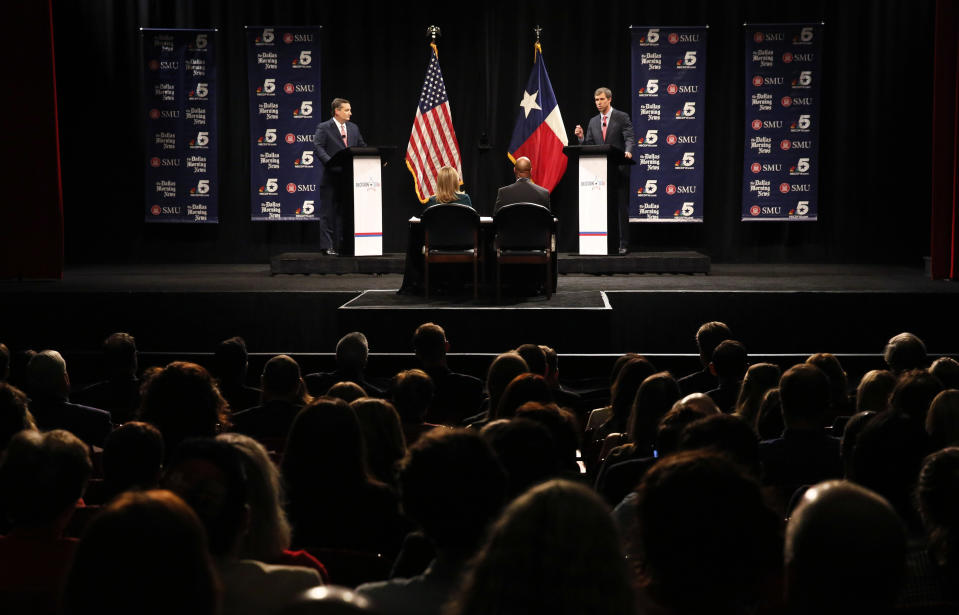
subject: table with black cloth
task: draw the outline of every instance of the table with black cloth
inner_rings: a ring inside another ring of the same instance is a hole
[[[410,217],[403,284],[397,293],[411,295],[424,294],[424,280],[425,268],[423,251],[425,246],[424,230],[418,217]],[[471,293],[471,276],[462,264],[440,264],[431,266],[431,294],[450,295]],[[489,294],[495,293],[495,279],[496,261],[494,248],[495,228],[493,217],[480,217],[480,277],[481,295],[484,287],[489,289]],[[531,294],[541,291],[543,276],[542,267],[537,265],[509,265],[502,268],[503,286],[516,294]],[[555,293],[557,281],[557,253],[554,249],[551,256],[552,264],[552,284]],[[557,228],[557,219],[553,218],[552,232],[555,238]]]

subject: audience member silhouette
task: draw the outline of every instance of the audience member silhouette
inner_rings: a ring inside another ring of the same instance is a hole
[[[242,337],[236,336],[227,339],[219,343],[214,353],[211,372],[217,381],[218,387],[233,413],[238,412],[257,405],[261,403],[261,389],[247,385],[248,359],[248,353],[245,341]]]
[[[388,486],[371,478],[366,466],[364,442],[358,419],[352,409],[342,400],[322,397],[316,399],[298,414],[292,425],[282,460],[281,469],[287,490],[289,519],[293,526],[293,545],[297,548],[345,549],[384,554],[391,557],[397,553],[407,526],[400,515],[397,497]]]
[[[30,398],[30,409],[39,428],[43,430],[63,429],[69,431],[91,446],[102,446],[105,438],[113,428],[109,413],[103,410],[72,403],[68,399],[70,384],[66,364],[61,354],[53,350],[45,350],[36,354],[27,365],[27,393]]]
[[[926,430],[929,435],[931,451],[953,446],[959,446],[959,390],[953,389],[948,389],[939,393],[932,401],[925,422]]]
[[[757,481],[761,478],[761,465],[759,453],[759,440],[754,430],[737,416],[718,413],[710,415],[692,422],[685,426],[680,435],[677,444],[678,451],[704,450],[720,454],[737,464]]]
[[[532,486],[561,476],[560,461],[550,430],[542,423],[526,418],[515,418],[491,421],[479,433],[488,442],[506,473],[507,481],[507,497],[511,500],[528,490]]]
[[[853,476],[853,461],[857,442],[860,434],[870,420],[877,416],[877,413],[872,411],[863,411],[856,414],[849,418],[844,429],[840,444],[840,452],[843,466],[844,478],[849,479]]]
[[[856,391],[856,412],[872,411],[880,414],[889,408],[889,397],[895,387],[897,379],[893,373],[887,370],[871,370],[862,377]]]
[[[275,441],[284,439],[295,416],[311,399],[307,392],[297,361],[286,355],[279,355],[271,358],[264,366],[261,378],[262,393],[261,404],[236,413],[231,416],[234,431],[245,434],[266,443],[271,448],[280,449],[282,445],[277,445]]]
[[[688,451],[664,458],[645,474],[637,490],[636,504],[637,520],[631,551],[635,552],[641,611],[677,614],[760,612],[775,606],[782,559],[781,523],[774,512],[765,504],[758,482],[746,474],[740,466],[721,455],[704,451]]]
[[[15,434],[0,461],[0,511],[12,529],[0,537],[0,594],[3,598],[3,613],[55,613],[57,592],[66,577],[77,543],[76,539],[64,537],[63,533],[83,493],[92,470],[92,465],[87,446],[73,434],[63,430],[55,430],[45,433],[29,430]]]
[[[580,464],[578,453],[581,445],[580,434],[575,416],[570,412],[553,404],[543,404],[539,402],[528,402],[517,408],[516,417],[528,419],[541,424],[548,429],[552,437],[558,465],[561,476],[572,477],[579,479],[586,470]]]
[[[601,472],[610,465],[624,461],[652,456],[655,443],[657,427],[661,419],[681,397],[676,382],[668,372],[660,372],[646,378],[639,387],[632,403],[625,433],[612,433],[607,436],[600,451]]]
[[[777,365],[770,363],[757,363],[748,368],[742,383],[740,393],[735,405],[734,414],[740,417],[751,427],[755,430],[758,422],[760,405],[767,391],[778,386],[781,375],[781,370]]]
[[[850,398],[848,387],[848,378],[837,357],[830,353],[816,353],[807,358],[806,363],[816,366],[826,375],[829,382],[830,394],[829,406],[824,421],[825,426],[833,425],[835,420],[839,417],[847,417],[853,414],[853,404]]]
[[[932,454],[925,460],[918,479],[916,497],[927,540],[922,551],[910,550],[906,589],[921,588],[912,592],[905,591],[900,602],[900,606],[913,606],[948,605],[954,612],[959,602],[959,512],[959,448],[949,447]]]
[[[183,500],[169,491],[153,490],[144,492],[126,492],[109,504],[90,522],[79,545],[64,591],[63,613],[70,615],[137,613],[147,615],[167,615],[172,612],[187,615],[214,615],[220,612],[219,581],[206,546],[205,532],[196,514]]]
[[[700,357],[702,369],[679,379],[678,384],[683,395],[697,392],[706,393],[718,387],[719,383],[715,375],[709,368],[715,350],[721,342],[732,339],[732,334],[728,326],[721,322],[714,321],[705,323],[696,332],[696,343]]]
[[[0,382],[0,454],[5,449],[10,439],[18,432],[27,429],[36,430],[36,423],[29,409],[29,398],[20,390],[7,382]]]
[[[494,410],[492,419],[509,418],[515,416],[516,410],[526,402],[533,401],[547,404],[552,402],[552,391],[543,376],[532,373],[525,373],[517,376],[511,381],[504,391],[498,405]]]
[[[117,428],[106,439],[103,450],[102,462],[103,468],[103,492],[99,499],[106,501],[125,491],[133,489],[140,490],[154,489],[158,486],[165,456],[165,448],[163,438],[159,430],[151,424],[137,421],[130,421]]]
[[[194,438],[183,441],[175,450],[163,480],[164,486],[183,498],[197,514],[206,532],[210,552],[213,557],[223,589],[223,612],[250,615],[276,613],[300,592],[323,582],[316,569],[306,567],[273,565],[252,559],[240,559],[244,536],[251,523],[248,483],[240,452],[228,442],[207,438]]]
[[[397,463],[406,455],[407,447],[399,415],[391,403],[381,399],[365,397],[352,401],[350,405],[358,419],[366,446],[366,461],[369,472],[375,479],[392,486],[396,486],[396,477]]]
[[[601,499],[585,486],[562,480],[553,480],[535,487],[509,505],[492,529],[486,543],[477,555],[458,595],[447,612],[451,615],[487,615],[491,613],[522,613],[530,615],[568,615],[587,613],[594,615],[629,615],[635,612],[634,597],[617,532]]]
[[[421,435],[440,426],[425,421],[426,414],[432,399],[434,388],[431,380],[426,373],[418,369],[413,369],[400,372],[393,377],[391,388],[391,395],[393,403],[401,420],[404,435],[407,445],[411,446]]]
[[[941,382],[926,369],[918,369],[900,373],[898,380],[889,397],[889,407],[892,412],[904,414],[909,416],[921,424],[925,423],[929,407],[932,401],[943,389]]]
[[[460,429],[453,431],[435,431],[425,435],[412,446],[400,472],[400,488],[404,510],[409,518],[419,526],[435,548],[436,557],[423,574],[407,579],[398,579],[362,585],[356,591],[368,596],[382,615],[420,614],[440,614],[442,607],[459,584],[467,562],[479,546],[488,526],[499,513],[505,498],[505,476],[488,445],[476,431]]]
[[[529,343],[523,344],[515,350],[526,362],[529,369],[530,373],[545,377],[548,370],[546,352],[538,345]]]
[[[453,372],[447,364],[447,354],[450,344],[442,327],[432,322],[428,322],[419,326],[414,333],[412,343],[417,358],[423,371],[429,375],[434,385],[434,393],[426,417],[429,422],[451,426],[460,425],[463,421],[479,412],[483,401],[483,382],[474,376]]]
[[[611,402],[609,408],[592,411],[587,425],[599,424],[594,428],[587,427],[585,439],[587,443],[585,454],[588,465],[595,464],[599,459],[603,441],[610,433],[622,433],[627,430],[629,418],[637,391],[644,380],[656,372],[652,364],[643,357],[628,360],[621,368],[611,389]],[[598,414],[608,417],[604,419],[593,417]]]
[[[725,340],[718,345],[715,350],[709,366],[710,371],[716,375],[718,386],[706,392],[712,398],[723,413],[733,413],[739,394],[742,381],[748,368],[748,359],[745,346],[740,342],[733,340]]]
[[[220,393],[214,381],[206,369],[194,363],[175,361],[162,368],[154,368],[145,372],[141,395],[140,418],[156,426],[163,436],[166,457],[170,456],[180,442],[189,437],[214,437],[219,430],[230,426],[227,403]]]
[[[334,384],[327,392],[325,396],[341,399],[349,404],[358,399],[368,397],[363,388],[353,382],[345,381]]]
[[[901,523],[892,507],[880,496],[862,487],[846,481],[835,480],[818,484],[807,490],[787,526],[784,555],[786,600],[792,612],[799,614],[871,615],[892,612],[903,578],[905,562],[906,536]]]
[[[343,336],[336,345],[336,369],[331,372],[319,372],[306,375],[304,379],[309,392],[313,397],[326,395],[331,386],[339,382],[348,381],[356,383],[370,396],[383,397],[384,393],[381,387],[377,386],[368,380],[365,373],[369,354],[369,342],[363,333],[354,331]]]
[[[560,383],[559,374],[558,355],[552,347],[541,345],[540,348],[545,352],[547,369],[546,380],[552,392],[553,399],[559,406],[567,409],[575,414],[580,425],[585,427],[587,419],[586,410],[582,405],[582,399],[579,394],[566,388]]]
[[[316,569],[324,582],[329,580],[328,574],[324,566],[310,554],[303,550],[295,551],[289,549],[292,536],[292,529],[283,506],[285,498],[280,474],[264,446],[248,436],[236,433],[220,434],[216,439],[232,446],[239,454],[247,480],[247,502],[249,513],[246,532],[241,541],[238,556],[242,559],[250,559],[272,564],[302,566]]]
[[[103,365],[106,378],[85,388],[70,396],[74,401],[81,404],[105,410],[111,414],[112,422],[118,425],[133,419],[139,403],[138,355],[134,337],[128,333],[118,332],[109,336],[102,344]]]
[[[916,369],[925,369],[929,364],[925,345],[921,339],[912,333],[905,332],[894,336],[887,343],[883,355],[885,361],[889,369],[897,376],[904,372]]]
[[[491,363],[486,375],[486,388],[487,394],[486,409],[474,416],[466,419],[466,423],[475,428],[480,428],[492,419],[493,414],[498,406],[502,395],[509,383],[518,375],[530,372],[528,365],[522,357],[514,351],[499,354]]]
[[[940,357],[933,362],[929,369],[930,373],[938,379],[946,389],[959,389],[959,362],[950,357]]]

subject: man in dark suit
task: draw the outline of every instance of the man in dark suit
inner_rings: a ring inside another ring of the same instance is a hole
[[[612,93],[610,89],[602,87],[594,92],[594,101],[599,114],[592,118],[585,133],[580,124],[575,127],[574,133],[581,145],[611,145],[623,150],[627,159],[631,159],[634,142],[634,135],[631,120],[627,113],[615,109],[611,107]],[[623,166],[620,172],[623,178],[621,182],[614,182],[612,172],[610,177],[609,186],[614,190],[618,207],[617,225],[619,254],[626,254],[628,247],[628,203],[626,196],[625,184],[628,180],[628,167]]]
[[[494,209],[494,214],[504,205],[529,202],[542,205],[548,208],[550,207],[550,194],[548,190],[531,182],[531,161],[525,157],[519,157],[514,164],[514,173],[516,180],[513,184],[499,188]]]
[[[66,364],[59,352],[51,350],[45,350],[36,354],[27,365],[27,391],[30,397],[30,409],[39,428],[45,431],[61,429],[71,432],[89,445],[102,447],[106,437],[113,429],[110,412],[69,402],[68,395],[70,387]]]
[[[341,167],[329,165],[331,158],[338,152],[348,147],[359,146],[365,148],[366,144],[357,125],[349,121],[352,115],[350,101],[340,98],[334,98],[331,104],[333,118],[318,125],[314,138],[314,146],[318,156],[326,168],[320,186],[321,199],[319,213],[320,230],[320,249],[331,255],[337,255],[342,237],[342,215],[338,191],[345,190],[345,178]]]

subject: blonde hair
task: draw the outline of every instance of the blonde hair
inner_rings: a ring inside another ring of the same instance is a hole
[[[450,166],[444,166],[439,169],[437,177],[437,186],[436,199],[438,203],[447,203],[455,201],[459,193],[458,189],[460,185],[460,177],[458,171],[454,168]]]

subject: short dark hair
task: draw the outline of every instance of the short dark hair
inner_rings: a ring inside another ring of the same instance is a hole
[[[339,367],[350,369],[360,370],[364,368],[368,359],[369,345],[366,336],[361,332],[352,332],[343,336],[338,342],[336,348],[336,362]]]
[[[787,370],[783,375],[780,381],[780,392],[782,404],[782,412],[784,421],[787,427],[792,420],[820,421],[824,415],[828,407],[830,396],[828,377],[823,371],[811,364],[798,364]]]
[[[745,346],[737,341],[728,339],[719,343],[713,352],[711,361],[715,368],[717,376],[721,382],[734,382],[742,380],[748,368],[748,356]]]
[[[530,372],[537,375],[545,376],[547,372],[547,359],[545,351],[539,345],[528,343],[518,347],[516,351],[526,362]]]
[[[334,113],[338,109],[345,104],[350,104],[349,100],[342,98],[334,98],[331,102],[331,113]]]
[[[929,369],[930,373],[937,377],[947,389],[959,389],[959,362],[950,357],[940,357],[933,362]],[[2,369],[0,369],[0,375],[2,375]]]
[[[102,346],[104,361],[107,368],[111,373],[135,374],[137,367],[137,350],[134,336],[124,332],[117,332],[112,334],[103,342]]]
[[[711,321],[700,326],[696,334],[696,342],[703,364],[710,362],[714,351],[721,342],[732,338],[732,333],[727,325],[718,321]]]
[[[412,342],[416,355],[425,361],[437,361],[445,357],[447,340],[445,332],[441,326],[431,322],[427,322],[420,325],[416,330],[413,336]]]
[[[403,422],[422,422],[430,405],[434,391],[434,386],[431,378],[424,371],[417,369],[411,369],[396,374],[393,379],[391,389],[392,401]]]
[[[905,414],[907,414],[924,425],[930,404],[937,394],[943,390],[943,384],[926,369],[915,369],[901,374],[890,395],[889,402],[889,410]]]
[[[699,419],[686,426],[680,436],[678,450],[707,450],[722,454],[744,468],[754,477],[758,477],[760,472],[759,440],[755,430],[737,415],[717,414]]]
[[[245,341],[242,337],[234,336],[219,343],[214,353],[213,362],[213,374],[221,380],[236,381],[242,381],[245,376],[248,362],[248,353]]]
[[[162,467],[164,456],[164,443],[162,435],[157,428],[147,422],[131,421],[119,427],[108,435],[104,441],[102,461],[104,479],[109,485],[110,493],[118,493],[132,487],[151,487],[155,485]]]

